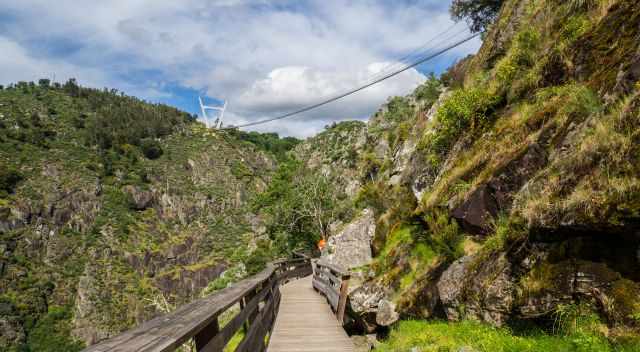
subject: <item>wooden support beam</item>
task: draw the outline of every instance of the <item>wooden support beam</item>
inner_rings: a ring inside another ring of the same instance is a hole
[[[197,352],[212,352],[215,350],[211,349],[208,350],[204,347],[220,332],[219,324],[217,316],[211,323],[195,335],[194,339]]]
[[[339,300],[336,314],[338,321],[342,324],[344,324],[344,315],[346,307],[346,303],[348,296],[348,288],[350,277],[351,276],[347,275],[342,277],[342,282],[340,287]]]

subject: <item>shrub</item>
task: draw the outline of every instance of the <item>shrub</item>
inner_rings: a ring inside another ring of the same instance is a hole
[[[447,212],[434,210],[434,212],[426,216],[425,219],[429,227],[429,239],[434,249],[439,253],[443,255],[448,259],[452,261],[464,255],[464,251],[462,247],[462,242],[464,237],[457,223],[448,216]]]
[[[430,73],[427,78],[426,82],[419,86],[415,91],[416,100],[424,101],[427,107],[431,106],[438,98],[442,90],[442,84],[440,80],[432,73]]]
[[[59,351],[79,351],[83,348],[83,344],[78,341],[74,341],[70,336],[70,326],[69,322],[71,315],[70,308],[58,306],[50,306],[47,314],[38,321],[33,329],[29,334],[27,338],[27,342],[29,350],[34,351],[50,352]]]
[[[429,139],[426,144],[432,153],[439,155],[444,155],[464,131],[477,129],[482,127],[489,122],[493,112],[501,101],[501,99],[480,88],[473,88],[456,90],[442,105],[438,110],[436,114],[435,132],[425,136]]]
[[[18,183],[23,180],[23,175],[16,170],[8,167],[2,166],[0,169],[0,196],[1,196],[13,193]]]
[[[80,88],[77,83],[75,78],[70,78],[63,86],[63,90],[68,94],[73,97],[77,97],[79,96]]]
[[[261,133],[253,131],[251,132],[246,132],[234,129],[227,131],[228,134],[237,139],[243,141],[248,142],[254,145],[259,149],[265,151],[274,155],[278,160],[283,161],[287,156],[287,152],[292,149],[301,142],[299,139],[292,137],[285,137],[281,138],[277,133]],[[335,122],[333,126],[335,128]]]
[[[401,121],[410,118],[414,111],[409,102],[407,98],[395,96],[387,104],[388,111],[385,115],[388,120],[393,121]]]
[[[38,85],[42,88],[47,89],[45,88],[49,88],[50,84],[50,80],[48,79],[41,79],[38,81]]]
[[[140,147],[145,157],[152,160],[157,159],[163,154],[163,150],[160,143],[158,141],[151,139],[146,139],[141,141]]]

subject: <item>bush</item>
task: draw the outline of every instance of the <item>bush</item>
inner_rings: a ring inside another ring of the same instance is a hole
[[[52,352],[57,351],[68,351],[70,352],[82,350],[83,346],[81,342],[73,340],[70,336],[70,326],[69,322],[71,318],[71,313],[68,307],[50,306],[47,314],[38,321],[33,329],[29,334],[27,339],[28,349],[32,351]]]
[[[464,251],[462,247],[462,243],[464,236],[456,221],[451,219],[446,212],[438,211],[434,211],[434,212],[426,216],[425,219],[428,225],[430,235],[428,238],[431,243],[431,247],[435,249],[439,253],[445,256],[448,260],[452,261],[464,255]]]
[[[50,84],[50,80],[48,79],[40,79],[38,82],[39,87],[45,89],[49,88]]]
[[[283,161],[286,157],[286,153],[292,149],[302,141],[293,137],[286,137],[282,138],[276,133],[272,133],[246,132],[234,129],[227,131],[231,136],[239,140],[251,143],[261,150],[265,151],[274,155],[278,160]]]
[[[388,112],[384,115],[391,121],[402,121],[410,118],[414,111],[410,105],[407,99],[403,97],[396,97],[398,96],[392,98],[387,104]]]
[[[429,135],[430,139],[427,144],[431,152],[437,155],[442,155],[446,153],[452,145],[460,136],[464,131],[477,129],[482,127],[489,122],[495,109],[501,101],[501,99],[480,88],[472,88],[456,90],[442,105],[438,110],[436,114],[436,118],[435,133]]]
[[[0,169],[0,196],[7,195],[13,193],[18,183],[23,180],[23,175],[16,170],[8,167],[2,166]]]
[[[314,173],[305,168],[303,164],[295,159],[281,163],[266,191],[257,195],[253,202],[254,211],[261,211],[266,217],[267,232],[278,239],[286,240],[286,244],[276,242],[276,246],[290,250],[303,248],[312,249],[321,237],[326,237],[329,224],[335,221],[340,214],[338,194],[333,183],[325,176],[320,173]]]
[[[426,82],[419,86],[415,91],[415,95],[418,100],[425,102],[426,107],[430,107],[438,98],[441,92],[442,88],[442,84],[438,78],[432,73],[430,73],[427,78]]]
[[[157,159],[163,154],[163,150],[160,143],[158,141],[150,139],[146,139],[141,141],[140,147],[145,157],[152,160]]]

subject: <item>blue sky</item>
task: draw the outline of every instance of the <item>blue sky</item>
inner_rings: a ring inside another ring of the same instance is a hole
[[[449,1],[305,0],[115,0],[98,2],[74,0],[22,0],[0,2],[0,84],[46,77],[62,81],[74,76],[82,85],[114,88],[150,101],[164,102],[193,113],[198,113],[197,95],[207,96],[209,100],[228,99],[229,109],[224,120],[236,124],[253,121],[287,112],[360,85],[407,53],[422,46],[430,39],[449,28],[448,36],[464,37],[467,33],[464,23],[454,24],[448,16]],[[426,72],[439,73],[458,59],[476,51],[480,43],[474,40],[435,60],[346,99],[295,118],[262,125],[256,129],[303,137],[316,133],[332,121],[348,119],[365,119],[391,96],[407,94],[423,81]]]

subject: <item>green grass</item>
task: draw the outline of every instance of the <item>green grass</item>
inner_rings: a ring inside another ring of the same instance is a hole
[[[637,351],[640,345],[634,345],[614,346],[609,344],[603,336],[595,334],[588,334],[583,332],[570,335],[551,335],[540,332],[533,332],[523,335],[517,335],[508,328],[497,328],[474,321],[451,322],[439,321],[425,321],[409,320],[402,321],[393,328],[388,339],[380,344],[375,350],[379,352],[394,352],[411,351],[415,347],[420,352],[435,351],[433,352],[457,351],[463,347],[471,347],[474,351],[487,352],[532,352],[536,351],[555,352]]]

